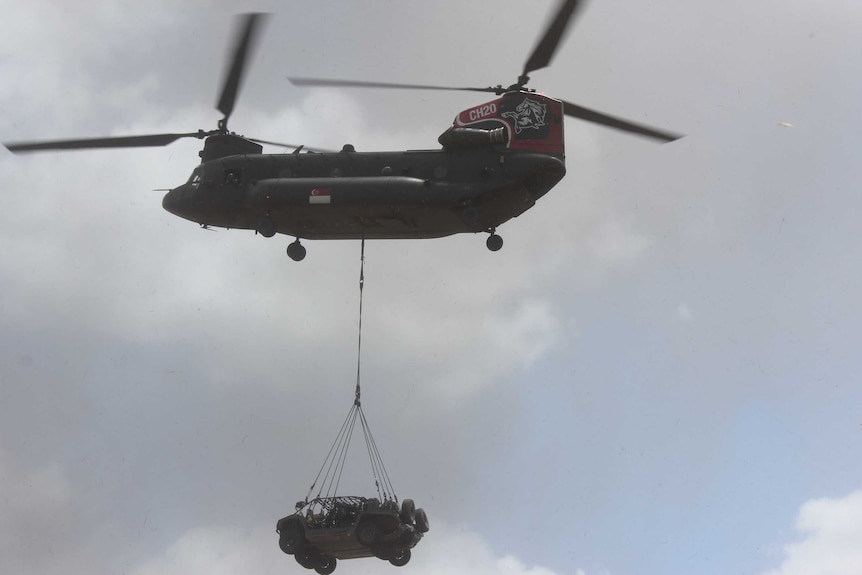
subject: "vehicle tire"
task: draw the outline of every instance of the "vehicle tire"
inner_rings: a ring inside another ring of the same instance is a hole
[[[379,549],[374,552],[374,556],[382,560],[387,561],[391,558],[393,554],[391,550],[385,549],[387,550],[379,550]]]
[[[295,523],[297,522],[288,522],[280,532],[279,542],[279,546],[284,553],[289,554],[294,554],[301,548],[304,541],[304,536],[302,532],[302,528]]]
[[[415,502],[411,499],[405,499],[402,501],[401,510],[399,516],[402,522],[409,525],[412,525],[415,519]]]
[[[335,557],[325,555],[320,557],[318,562],[314,569],[319,575],[330,575],[335,569],[337,565],[337,561]]]
[[[313,569],[319,564],[319,555],[316,549],[312,548],[303,548],[294,554],[295,560],[303,567],[307,569]]]
[[[500,236],[496,234],[492,234],[487,238],[486,242],[486,246],[489,250],[494,252],[498,251],[502,248],[503,244],[503,240]]]
[[[421,508],[416,510],[415,515],[415,527],[418,532],[422,533],[426,533],[429,529],[429,524],[428,520],[427,515],[424,511],[425,510]]]
[[[389,560],[392,565],[400,567],[406,565],[410,561],[411,557],[411,550],[408,548],[397,550]]]
[[[378,525],[371,521],[367,520],[358,526],[356,534],[358,540],[362,545],[367,546],[373,545],[376,542],[380,535],[380,529]]]

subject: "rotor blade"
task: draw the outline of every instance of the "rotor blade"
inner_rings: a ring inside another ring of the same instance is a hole
[[[270,141],[256,138],[246,137],[246,139],[260,144],[270,145],[279,147],[290,148],[298,148],[304,146],[285,143]]]
[[[247,137],[248,140],[261,144],[269,145],[286,148],[297,149],[301,148],[305,150],[309,150],[313,152],[324,153],[333,152],[333,150],[324,149],[308,147],[304,145],[297,145],[277,142],[254,138]]]
[[[426,85],[390,83],[346,80],[302,78],[293,78],[289,77],[288,80],[293,84],[297,86],[351,87],[366,88],[420,89],[433,90],[464,91],[487,92],[496,93],[499,88],[489,87],[484,88],[470,87],[450,87]]]
[[[667,142],[670,142],[681,138],[684,136],[662,131],[648,126],[634,123],[626,120],[601,113],[566,101],[562,101],[564,105],[564,113],[566,115],[620,130]]]
[[[217,109],[225,115],[225,120],[230,116],[233,110],[249,54],[258,36],[260,24],[268,14],[258,13],[245,14],[241,29],[235,37],[235,42],[232,57],[217,106]]]
[[[541,38],[525,65],[523,74],[546,67],[549,63],[566,31],[574,13],[583,4],[583,0],[565,0],[561,4],[554,18]]]
[[[82,139],[49,141],[8,143],[3,144],[7,149],[14,153],[56,150],[66,150],[104,148],[149,147],[155,147],[168,145],[179,139],[187,137],[202,138],[208,134],[201,131],[189,133],[170,133],[150,135]]]

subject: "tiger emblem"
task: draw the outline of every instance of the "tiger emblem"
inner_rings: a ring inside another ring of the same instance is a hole
[[[546,126],[545,117],[546,117],[547,107],[544,103],[525,98],[513,111],[508,111],[501,114],[501,116],[511,119],[514,125],[515,133],[519,134],[524,130],[537,129]]]

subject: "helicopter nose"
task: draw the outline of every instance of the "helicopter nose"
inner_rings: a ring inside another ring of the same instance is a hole
[[[180,206],[182,199],[182,192],[185,185],[182,185],[168,191],[163,198],[162,205],[165,210],[175,215],[179,215]]]

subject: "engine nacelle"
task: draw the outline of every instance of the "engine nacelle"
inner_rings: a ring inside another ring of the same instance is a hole
[[[504,127],[489,129],[458,127],[452,126],[439,136],[438,141],[445,149],[450,150],[473,149],[497,145],[505,145],[507,142],[507,135]]]

